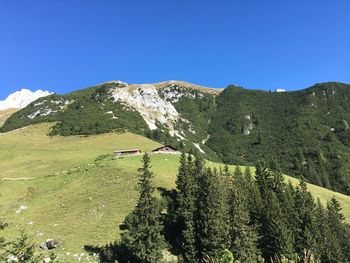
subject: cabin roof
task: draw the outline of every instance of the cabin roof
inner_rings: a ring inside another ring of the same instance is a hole
[[[157,148],[151,151],[154,151],[152,152],[160,150],[163,148],[168,147],[166,148],[170,148],[175,151],[176,151],[178,150],[174,147],[170,145],[164,145],[162,146]]]
[[[115,153],[128,152],[142,151],[139,149],[126,149],[124,150],[116,150]]]

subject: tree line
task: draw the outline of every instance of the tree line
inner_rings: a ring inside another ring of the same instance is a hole
[[[164,262],[165,250],[177,255],[177,262],[189,262],[193,263],[210,262],[350,262],[350,227],[345,221],[339,202],[334,197],[324,206],[319,199],[315,200],[308,190],[305,182],[301,181],[297,187],[285,182],[282,174],[275,163],[267,164],[257,163],[254,177],[249,167],[243,171],[238,166],[231,172],[227,165],[222,169],[213,169],[204,165],[204,161],[200,157],[194,158],[190,155],[181,155],[175,190],[168,192],[166,205],[153,195],[154,190],[150,168],[150,157],[146,154],[143,158],[143,166],[139,184],[139,200],[133,212],[125,218],[127,229],[122,235],[121,240],[114,245],[114,250],[104,259],[121,262]]]

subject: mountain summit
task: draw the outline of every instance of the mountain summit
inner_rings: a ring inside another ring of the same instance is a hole
[[[0,110],[5,110],[13,108],[23,108],[30,104],[32,102],[40,98],[53,94],[47,91],[38,90],[34,92],[31,91],[27,89],[20,89],[22,90],[13,93],[8,96],[5,100],[1,101],[0,102]]]

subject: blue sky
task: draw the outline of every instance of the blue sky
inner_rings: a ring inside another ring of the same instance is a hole
[[[119,79],[131,83],[147,83],[173,79],[178,79],[214,87],[224,87],[231,83],[249,88],[268,89],[284,88],[288,90],[305,88],[317,82],[332,81],[350,82],[350,1],[332,0],[272,0],[210,1],[178,0],[174,1],[96,0],[37,0],[8,1],[0,0],[0,99],[21,88],[38,89],[45,89],[59,93],[64,93],[114,79]]]

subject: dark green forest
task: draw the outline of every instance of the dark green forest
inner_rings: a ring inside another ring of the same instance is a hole
[[[277,160],[283,172],[327,188],[349,194],[349,156],[350,150],[348,142],[350,135],[348,124],[350,120],[350,92],[349,85],[337,83],[322,83],[301,91],[281,93],[248,90],[234,86],[227,87],[217,98],[217,110],[209,128],[210,138],[206,144],[216,152],[221,160],[228,163],[250,165],[259,160]]]
[[[282,172],[329,189],[350,195],[350,110],[350,92],[349,85],[335,82],[317,84],[304,90],[291,92],[280,93],[246,89],[231,85],[217,95],[174,85],[169,88],[178,92],[186,92],[197,96],[189,97],[183,96],[171,103],[186,121],[180,120],[175,128],[186,138],[180,141],[170,135],[166,127],[158,123],[158,130],[150,130],[140,114],[124,105],[113,101],[109,94],[109,89],[118,87],[117,83],[109,83],[63,95],[52,95],[32,103],[9,118],[0,130],[4,132],[23,127],[30,124],[44,122],[55,122],[50,135],[86,135],[110,132],[121,132],[128,131],[143,135],[165,144],[170,144],[191,154],[199,150],[192,144],[197,142],[206,154],[199,153],[206,159],[241,165],[254,165],[259,159],[268,162],[275,160],[279,163]],[[164,98],[165,89],[157,91]],[[189,132],[191,126],[195,133]]]
[[[103,247],[86,246],[87,251],[99,253],[101,262],[141,262],[145,263],[164,262],[165,250],[178,257],[178,262],[203,262],[240,263],[249,262],[310,262],[350,262],[350,226],[346,223],[338,201],[333,197],[324,207],[319,200],[314,200],[303,181],[297,186],[284,183],[283,176],[275,163],[266,164],[258,163],[256,167],[256,177],[252,176],[249,169],[243,171],[237,166],[233,172],[226,167],[220,171],[206,168],[201,157],[194,158],[190,155],[182,154],[175,190],[158,189],[162,192],[161,199],[155,197],[149,156],[145,153],[139,181],[139,200],[133,212],[126,217],[125,222],[126,229],[120,240]]]

